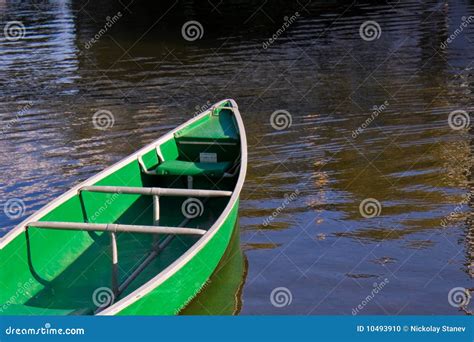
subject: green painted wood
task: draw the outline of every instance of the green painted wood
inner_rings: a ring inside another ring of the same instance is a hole
[[[188,141],[206,141],[211,140],[216,141],[237,142],[239,139],[239,134],[234,122],[232,110],[222,109],[218,115],[209,115],[204,122],[198,125],[189,126],[181,130],[175,134],[176,138]]]
[[[215,269],[222,257],[228,245],[236,222],[238,210],[238,200],[234,205],[228,218],[211,240],[204,248],[183,267],[169,279],[155,288],[155,289],[138,301],[121,311],[119,315],[172,315],[176,314],[190,302],[203,287]]]
[[[204,175],[210,177],[222,177],[225,172],[232,166],[231,162],[204,163],[183,161],[177,160],[172,160],[168,161],[165,161],[157,167],[156,172],[159,175],[182,175],[199,176]]]
[[[238,223],[235,228],[227,249],[218,266],[201,291],[180,313],[180,315],[235,315],[239,313],[242,307],[242,291],[247,275],[248,265],[246,257],[241,248],[240,241],[240,231]]]
[[[30,228],[17,236],[0,250],[0,314],[45,315],[92,314],[97,308],[93,293],[98,289],[111,286],[111,265],[110,238],[107,233],[40,229]],[[134,303],[123,309],[119,314],[176,314],[198,293],[217,266],[228,245],[237,218],[238,206],[237,200],[221,227],[204,248],[175,274]],[[83,192],[75,194],[55,208],[45,213],[38,221],[52,221],[153,225],[152,196]],[[92,185],[107,186],[161,187],[187,188],[186,175],[166,176],[152,176],[142,173],[137,160],[132,160],[114,172],[96,182]],[[152,280],[193,246],[200,237],[184,236],[175,239],[131,284],[116,301],[120,301],[145,284],[150,284]],[[121,233],[117,235],[120,270],[119,279],[123,282],[150,251],[154,236],[144,234]],[[204,205],[202,214],[185,225],[208,230],[229,203],[229,198],[212,198]],[[178,226],[185,218],[181,209],[186,197],[162,197],[160,201],[161,214],[160,226]],[[186,154],[195,154],[197,146],[183,147],[173,138],[162,143],[160,150],[166,160],[182,160]],[[233,191],[238,177],[222,179],[217,189],[211,180],[204,176],[194,176],[194,188]],[[147,167],[155,167],[159,162],[154,146],[144,153],[143,159]],[[235,161],[239,156],[239,151],[220,149],[218,161]],[[196,129],[208,122],[210,116],[205,116],[189,125]],[[227,124],[232,122],[225,118]]]

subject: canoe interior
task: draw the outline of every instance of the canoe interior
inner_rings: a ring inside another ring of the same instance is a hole
[[[0,251],[0,315],[52,315],[93,314],[98,309],[93,299],[93,292],[100,287],[110,288],[112,275],[110,237],[107,232],[95,232],[37,229],[33,227],[20,234]],[[227,162],[233,165],[239,162],[240,148],[238,127],[230,109],[220,109],[199,119],[174,134],[159,146],[164,161],[199,162],[203,152],[222,163]],[[82,192],[73,196],[43,216],[39,221],[50,221],[96,223],[114,223],[140,225],[153,225],[153,205],[151,196],[140,195]],[[111,174],[91,185],[188,188],[188,175],[183,174],[146,175],[135,158]],[[144,259],[150,251],[153,240],[152,234],[119,233],[117,237],[120,281],[124,280]],[[189,249],[200,238],[195,236],[177,236],[115,301],[119,300],[153,278]],[[202,214],[186,223],[186,227],[209,229],[229,203],[229,197],[200,199],[205,201]],[[160,197],[160,226],[177,227],[185,218],[181,208],[187,197]],[[239,175],[237,171],[233,176],[227,177],[205,174],[193,176],[193,188],[233,191]],[[151,147],[142,157],[147,170],[155,170],[161,162],[155,148]]]

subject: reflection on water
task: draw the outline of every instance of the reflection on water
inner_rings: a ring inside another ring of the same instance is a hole
[[[181,315],[235,315],[239,313],[242,307],[242,292],[246,277],[248,266],[247,260],[241,249],[239,236],[240,230],[237,225],[228,248],[216,270],[198,296],[189,303],[186,308],[181,311]]]
[[[16,42],[0,37],[1,100],[0,171],[2,202],[15,197],[23,200],[29,214],[59,194],[191,117],[197,108],[229,96],[238,100],[249,138],[249,173],[242,196],[240,216],[241,241],[248,261],[248,272],[243,291],[238,290],[242,314],[349,314],[371,292],[374,282],[390,279],[380,295],[362,309],[361,314],[456,314],[463,313],[448,304],[447,293],[455,286],[472,287],[473,253],[472,200],[461,206],[462,196],[472,189],[472,130],[452,130],[448,124],[448,114],[455,110],[472,110],[474,75],[474,24],[469,26],[444,49],[439,48],[467,16],[474,15],[474,4],[469,1],[349,4],[345,2],[311,2],[306,5],[280,1],[257,8],[252,1],[226,1],[219,5],[192,1],[134,2],[97,2],[56,0],[49,2],[0,2],[1,27],[8,21],[21,21],[26,27],[25,38]],[[215,286],[211,283],[188,313],[203,313],[199,305],[219,297],[233,286]],[[188,20],[198,20],[204,28],[203,38],[190,43],[181,37],[181,26]],[[104,131],[93,128],[91,115],[102,109],[111,111],[115,119],[113,128]],[[358,30],[365,20],[376,20],[382,29],[379,40],[363,41]],[[270,295],[275,287],[285,287],[292,292],[292,304],[279,309],[271,304]],[[369,197],[381,202],[381,215],[366,220],[359,212],[359,203]],[[276,131],[270,123],[270,115],[278,109],[291,113],[291,127]],[[266,50],[262,45],[297,11],[300,15]],[[86,45],[118,11],[123,16],[90,47]],[[0,214],[4,232],[20,221]],[[235,284],[235,273],[224,270],[220,281]],[[298,197],[286,204],[285,197],[298,190]],[[445,228],[440,224],[446,216],[451,217]],[[272,215],[271,224],[263,224]]]

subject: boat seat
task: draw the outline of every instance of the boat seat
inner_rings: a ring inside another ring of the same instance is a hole
[[[30,315],[34,316],[43,315],[53,316],[62,315],[90,315],[94,313],[93,309],[89,308],[73,309],[59,309],[39,307],[30,306],[23,304],[6,304],[4,309],[2,306],[2,314],[14,316],[19,315]]]
[[[232,163],[230,162],[218,162],[214,163],[206,162],[193,162],[177,160],[168,160],[170,161],[165,161],[158,165],[156,169],[156,174],[159,175],[191,176],[198,176],[219,177],[223,176],[226,171],[231,167]]]

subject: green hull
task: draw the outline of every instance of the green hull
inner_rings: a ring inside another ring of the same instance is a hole
[[[180,315],[234,315],[239,314],[242,307],[242,293],[247,274],[248,265],[246,257],[241,249],[240,240],[240,231],[238,223],[235,228],[228,247],[215,271],[199,294],[180,312]]]
[[[219,103],[215,108],[198,116],[124,160],[74,188],[24,221],[0,241],[0,315],[72,315],[76,314],[127,315],[176,315],[200,291],[216,268],[228,245],[237,220],[239,195],[244,181],[247,161],[245,132],[235,101],[229,100]],[[199,213],[182,211],[188,201],[197,199],[183,195],[152,195],[122,192],[128,188],[164,189],[185,192],[189,189],[200,189],[210,192],[226,192],[226,197],[207,195],[200,199]],[[170,240],[166,229],[184,226],[191,229],[193,235],[178,235]],[[138,233],[129,230],[111,234],[109,230],[116,230],[118,226],[144,230]],[[165,230],[157,234],[150,234],[147,227],[158,227]],[[100,187],[123,187],[118,190],[95,191]],[[116,237],[118,254],[114,253],[112,236]],[[112,260],[118,259],[118,271],[113,271]],[[65,223],[78,226],[71,230],[64,230]],[[61,227],[52,230],[51,222]],[[84,190],[86,185],[96,190]],[[106,231],[96,230],[102,225]]]
[[[196,296],[214,271],[222,257],[229,243],[236,221],[238,210],[238,201],[232,210],[231,214],[219,231],[207,245],[189,262],[172,277],[142,299],[134,304],[121,311],[119,315],[171,315],[179,313],[180,310]]]

